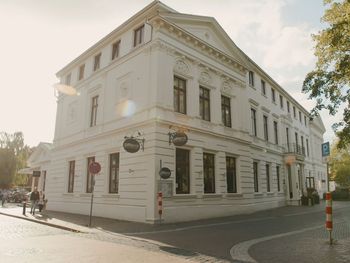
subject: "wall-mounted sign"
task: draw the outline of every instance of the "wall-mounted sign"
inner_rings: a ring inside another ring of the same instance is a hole
[[[171,144],[171,142],[176,146],[182,146],[186,144],[188,140],[188,139],[187,135],[183,132],[177,131],[178,132],[169,133],[169,144]]]
[[[322,156],[329,156],[330,154],[330,146],[329,142],[325,142],[327,143],[323,143],[322,146]]]
[[[123,147],[127,152],[131,153],[135,153],[139,151],[140,147],[140,143],[134,138],[128,138],[124,141],[123,146]]]
[[[90,162],[89,168],[89,172],[93,174],[98,174],[101,170],[101,165],[97,162],[92,162],[91,164]]]
[[[41,173],[40,171],[33,171],[33,175],[31,176],[36,177],[40,177]]]
[[[171,172],[169,168],[165,167],[162,167],[159,172],[160,177],[163,179],[167,179],[171,176]]]

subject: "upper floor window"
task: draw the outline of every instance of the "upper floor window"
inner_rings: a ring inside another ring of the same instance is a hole
[[[111,59],[113,60],[119,56],[119,52],[120,46],[121,41],[120,40],[118,41],[114,43],[113,42],[112,49],[112,57]]]
[[[287,110],[289,114],[290,112],[290,103],[291,102],[287,101]]]
[[[307,138],[306,140],[306,148],[307,156],[309,156],[309,142]]]
[[[268,140],[268,117],[264,115],[263,118],[263,122],[264,138],[267,142]]]
[[[283,110],[284,105],[283,100],[283,96],[281,95],[279,95],[280,102],[280,106]]]
[[[184,149],[176,148],[176,194],[189,194],[190,192],[190,151]]]
[[[203,120],[210,121],[210,90],[206,88],[202,87],[200,87],[200,95],[199,99],[200,105],[200,115]]]
[[[91,106],[90,127],[95,126],[96,126],[97,116],[98,102],[98,98],[99,96],[97,95],[93,97],[92,96],[91,102]]]
[[[271,89],[272,99],[273,102],[276,102],[276,98],[275,91],[272,87]]]
[[[101,53],[97,54],[94,58],[94,71],[98,70],[99,68],[100,70],[100,65]]]
[[[266,95],[266,84],[264,80],[261,80],[261,91],[263,95]]]
[[[221,98],[221,104],[222,116],[222,120],[223,124],[227,127],[231,127],[231,111],[230,102],[230,98],[222,95]]]
[[[274,128],[274,132],[275,140],[275,144],[278,144],[278,125],[277,121],[275,121],[273,122]]]
[[[307,125],[307,119],[305,115],[304,117],[304,123],[306,127]]]
[[[85,64],[82,64],[79,68],[78,80],[82,80],[84,78]]]
[[[66,77],[65,83],[66,85],[70,85],[71,83],[71,73],[69,73]]]
[[[256,117],[256,110],[252,108],[251,109],[251,114],[252,130],[252,134],[255,136],[257,136],[257,132]]]
[[[299,110],[299,120],[302,124],[302,114]]]
[[[175,76],[174,77],[174,111],[177,112],[181,113],[186,114],[186,80],[184,80]]]
[[[109,174],[109,193],[118,193],[119,175],[119,153],[112,153],[114,154],[110,154]]]
[[[293,113],[295,119],[296,117],[296,109],[294,105],[293,107]]]
[[[249,71],[249,85],[253,87],[254,87],[254,72],[253,71]]]
[[[142,27],[137,28],[134,32],[134,47],[135,47],[140,44],[143,43],[144,37],[144,25],[140,26]]]

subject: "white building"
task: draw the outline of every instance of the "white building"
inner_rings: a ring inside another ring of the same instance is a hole
[[[157,201],[157,192],[161,188],[164,194],[162,219],[166,222],[182,221],[244,213],[291,204],[299,205],[301,193],[306,191],[306,184],[314,184],[320,194],[326,190],[326,168],[321,159],[322,134],[326,131],[320,118],[309,120],[309,113],[251,59],[236,46],[214,18],[179,13],[158,1],[154,1],[78,57],[57,73],[61,83],[73,86],[78,93],[72,95],[60,94],[57,101],[57,113],[55,134],[46,184],[46,195],[49,200],[47,209],[85,214],[89,214],[92,185],[92,177],[88,171],[88,163],[94,161],[101,164],[102,170],[96,177],[94,192],[94,215],[136,221],[153,223],[159,220]],[[135,153],[126,152],[123,147],[125,136],[144,139],[144,148]],[[172,132],[185,132],[188,137],[187,143],[180,148],[169,142]],[[161,165],[171,170],[171,178],[160,180],[159,172]]]

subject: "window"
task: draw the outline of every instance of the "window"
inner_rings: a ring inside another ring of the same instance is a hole
[[[252,134],[255,136],[257,136],[257,132],[256,119],[256,110],[252,108],[251,109],[251,113],[252,129]]]
[[[97,54],[94,58],[94,71],[98,70],[99,68],[100,70],[100,65],[101,53]]]
[[[290,151],[290,147],[289,136],[289,129],[290,128],[286,127],[286,133],[287,147],[288,151]]]
[[[174,111],[177,112],[181,113],[186,114],[186,81],[175,76],[174,77]]]
[[[203,166],[204,172],[204,193],[215,193],[215,166],[214,164],[215,158],[214,154],[204,153],[203,154]]]
[[[281,95],[279,95],[280,102],[280,106],[283,110],[284,105],[283,100],[283,96]]]
[[[253,87],[254,87],[254,72],[253,71],[249,71],[249,85]]]
[[[296,117],[296,109],[294,105],[293,107],[293,113],[295,119]]]
[[[68,187],[68,193],[73,193],[74,187],[74,182],[75,166],[75,161],[70,161],[69,164],[69,170]]]
[[[255,192],[259,192],[259,188],[258,183],[259,185],[258,178],[258,162],[253,162],[253,168],[254,184],[254,190]]]
[[[93,174],[89,172],[89,165],[95,161],[95,157],[88,157],[87,160],[87,177],[86,192],[88,193],[92,193],[93,191],[94,180],[94,176]]]
[[[66,77],[65,83],[66,85],[70,85],[71,83],[71,73],[69,73]]]
[[[236,159],[233,157],[228,157],[227,155],[226,160],[226,170],[227,188],[227,192],[230,193],[237,193],[237,187],[236,168]]]
[[[268,140],[268,117],[264,115],[263,118],[263,122],[264,138],[267,142]]]
[[[119,175],[119,153],[112,153],[114,154],[110,154],[110,159],[109,157],[110,162],[109,167],[109,193],[118,193]]]
[[[274,134],[275,140],[275,144],[278,144],[278,124],[275,120],[273,123],[274,127]]]
[[[203,88],[205,87],[200,87],[200,115],[203,120],[210,121],[210,93],[209,89]]]
[[[306,140],[306,144],[307,156],[309,156],[309,143],[307,138]]]
[[[301,149],[303,154],[305,155],[304,141],[304,137],[302,135],[301,138]]]
[[[307,128],[307,119],[305,115],[304,117],[304,123]]]
[[[277,185],[277,189],[279,193],[281,189],[280,188],[280,167],[278,164],[276,167],[276,173]]]
[[[189,194],[190,192],[190,151],[184,149],[176,148],[176,194]]]
[[[290,112],[290,104],[288,100],[287,102],[287,110],[289,114]]]
[[[140,44],[143,43],[144,35],[144,25],[140,26],[142,27],[137,28],[134,32],[134,47],[135,47]]]
[[[223,124],[227,127],[231,127],[231,111],[230,102],[230,98],[225,96],[221,96],[221,104],[222,116],[222,120]]]
[[[272,97],[272,101],[275,102],[276,102],[275,90],[272,88],[271,89]]]
[[[268,164],[266,164],[266,178],[267,188],[267,192],[270,192],[271,191],[270,184],[270,165]]]
[[[300,147],[298,145],[298,134],[299,133],[295,132],[295,141],[296,147]]]
[[[84,78],[85,64],[84,64],[80,66],[79,69],[78,80],[82,80]]]
[[[119,56],[120,42],[121,42],[120,40],[118,41],[114,43],[113,42],[112,49],[112,57],[111,59],[113,60]]]
[[[91,101],[91,114],[90,123],[90,127],[96,126],[97,115],[98,103],[98,95],[96,96],[94,96]]]
[[[262,90],[261,91],[263,95],[266,95],[266,85],[264,80],[261,80],[261,88]]]
[[[299,120],[302,124],[302,114],[299,110]]]

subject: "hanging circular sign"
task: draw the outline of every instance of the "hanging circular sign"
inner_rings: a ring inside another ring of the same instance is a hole
[[[93,174],[98,174],[101,170],[101,165],[97,162],[92,162],[91,164],[90,162],[89,168],[89,172]]]
[[[182,146],[186,144],[188,140],[188,139],[187,135],[183,132],[176,132],[173,136],[172,141],[175,146]]]
[[[128,152],[131,153],[135,153],[139,151],[140,147],[140,143],[136,140],[132,138],[129,138],[125,140],[123,144],[123,148]]]
[[[171,176],[171,172],[169,168],[165,167],[162,167],[159,172],[160,177],[163,179],[167,179]]]

